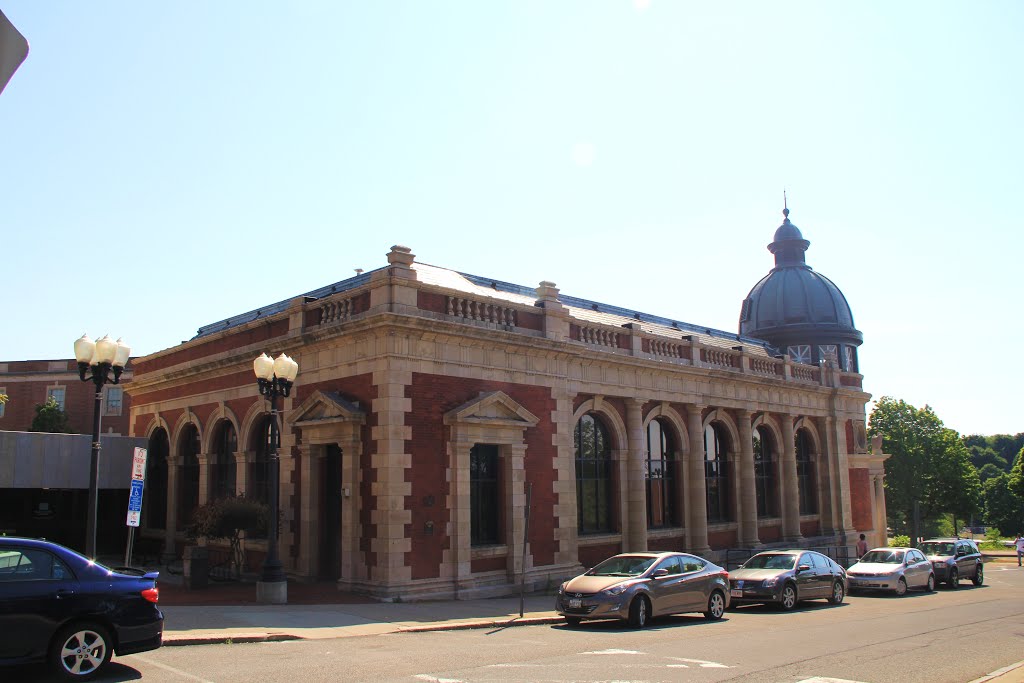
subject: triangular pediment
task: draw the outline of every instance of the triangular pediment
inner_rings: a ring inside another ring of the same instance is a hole
[[[360,408],[337,393],[317,390],[303,401],[299,406],[290,412],[286,418],[287,423],[294,426],[301,426],[311,424],[321,424],[327,422],[365,422],[365,414]]]
[[[531,427],[537,425],[540,420],[529,411],[502,391],[486,392],[450,411],[445,414],[445,424],[451,424],[461,422],[488,423],[526,427]]]

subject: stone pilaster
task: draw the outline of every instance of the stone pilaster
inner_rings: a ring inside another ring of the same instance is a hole
[[[707,505],[707,496],[705,478],[705,461],[702,410],[703,406],[691,404],[686,406],[687,427],[689,435],[689,449],[687,467],[689,475],[686,500],[687,537],[690,551],[700,555],[707,555],[711,550],[708,542]]]
[[[253,454],[245,451],[239,451],[233,454],[236,470],[235,491],[236,495],[249,495],[250,493],[248,486],[249,479],[248,474],[249,464]]]
[[[210,499],[210,485],[212,479],[210,469],[210,458],[208,454],[203,453],[197,455],[199,475],[198,498],[198,505],[201,506],[207,503]]]
[[[175,538],[177,527],[177,523],[179,499],[179,487],[181,478],[179,469],[181,456],[168,455],[167,478],[166,520],[165,527],[164,546],[163,553],[172,557],[176,551],[176,543]]]
[[[781,414],[780,418],[782,434],[782,443],[780,447],[780,453],[782,476],[782,490],[783,494],[781,499],[782,515],[782,535],[784,541],[797,541],[801,539],[799,512],[799,491],[796,460],[795,437],[792,414]]]
[[[406,443],[412,438],[411,427],[406,425],[406,416],[411,410],[411,399],[406,398],[406,390],[412,380],[412,372],[397,370],[381,370],[373,373],[373,382],[377,390],[377,396],[372,403],[372,410],[377,416],[377,425],[371,429],[371,439],[377,444],[370,463],[377,476],[371,487],[371,493],[376,499],[376,504],[371,512],[371,521],[376,527],[376,536],[370,540],[370,547],[376,558],[376,565],[371,572],[370,581],[385,590],[407,583],[411,580],[411,567],[407,565],[406,558],[412,547],[411,539],[406,535],[406,528],[412,521],[411,511],[407,509],[406,500],[412,491],[411,483],[406,481],[406,472],[411,466],[411,455],[407,452]]]
[[[296,561],[296,570],[301,576],[314,577],[319,573],[320,547],[319,524],[322,501],[319,468],[324,452],[324,446],[304,444],[299,447],[300,497],[299,522],[300,551]]]
[[[739,434],[739,454],[737,466],[738,494],[739,543],[743,546],[752,547],[759,545],[755,473],[751,421],[752,415],[750,411],[740,410],[737,415]]]
[[[578,538],[578,518],[574,440],[573,401],[575,394],[561,389],[557,389],[552,392],[555,400],[555,408],[550,417],[556,431],[552,437],[555,453],[553,465],[556,478],[553,485],[557,501],[554,512],[555,526],[554,534],[559,546],[555,556],[555,564],[574,566],[578,564],[577,542]]]
[[[626,404],[626,422],[628,445],[626,456],[626,517],[624,526],[625,534],[623,541],[623,551],[628,552],[647,551],[646,478],[644,474],[647,448],[643,424],[642,408],[644,401],[637,399],[627,399]]]
[[[542,281],[536,289],[537,295],[536,304],[544,313],[544,334],[547,339],[564,340],[569,338],[569,326],[568,315],[558,297],[559,290],[554,282]]]
[[[856,530],[853,525],[852,518],[852,511],[849,493],[850,489],[849,478],[849,460],[845,446],[845,435],[844,424],[839,420],[833,417],[825,417],[827,453],[833,476],[828,480],[830,499],[834,501],[834,511],[833,528],[836,534],[844,534],[850,538],[856,538]]]

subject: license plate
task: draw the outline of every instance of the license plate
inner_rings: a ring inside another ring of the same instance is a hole
[[[569,608],[577,609],[582,607],[582,600],[580,599],[574,598],[569,600]]]
[[[737,597],[741,598],[743,596],[743,592],[742,589],[731,589],[731,597]]]

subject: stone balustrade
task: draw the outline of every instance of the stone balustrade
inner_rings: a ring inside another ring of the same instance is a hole
[[[663,340],[650,338],[650,351],[652,355],[678,359],[689,358],[688,347],[690,346]]]
[[[813,366],[795,363],[792,366],[792,378],[798,381],[818,383],[819,379],[819,369]]]
[[[769,376],[781,376],[782,362],[778,360],[765,358],[753,357],[751,360],[751,372],[758,374]]]
[[[709,365],[714,366],[728,368],[736,368],[737,366],[734,360],[739,354],[732,351],[714,348],[707,348],[705,352],[706,361]]]
[[[355,297],[334,298],[323,300],[320,304],[321,317],[320,324],[328,324],[336,322],[342,322],[347,320],[356,313]]]
[[[614,348],[619,348],[619,341],[620,333],[599,327],[580,326],[580,340],[586,344]]]
[[[510,327],[516,327],[516,310],[513,308],[461,297],[447,296],[447,315],[470,320],[485,322]]]

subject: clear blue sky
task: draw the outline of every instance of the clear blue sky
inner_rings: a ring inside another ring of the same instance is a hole
[[[140,355],[171,347],[209,323],[379,267],[392,244],[407,244],[422,262],[527,285],[550,279],[568,294],[734,331],[741,301],[774,262],[765,248],[781,219],[783,189],[788,190],[791,218],[811,243],[807,261],[844,290],[865,339],[860,358],[868,392],[932,405],[947,425],[964,433],[1024,432],[1021,308],[1024,4],[1017,2],[691,2],[656,0],[393,2],[170,2],[0,0],[0,8],[32,44],[29,57],[0,97],[0,223],[5,289],[0,361],[72,357],[72,341],[83,332],[124,337]]]

